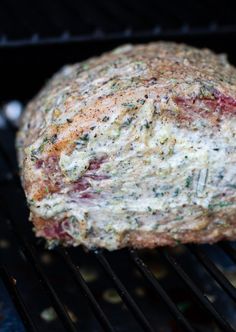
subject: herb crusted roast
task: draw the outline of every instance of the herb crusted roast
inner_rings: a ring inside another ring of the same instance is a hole
[[[22,119],[22,123],[17,139],[22,180],[31,212],[30,216],[37,236],[46,238],[50,246],[60,243],[67,245],[83,245],[88,248],[104,247],[111,250],[126,246],[149,247],[190,242],[213,242],[223,239],[236,239],[236,71],[222,55],[217,55],[206,49],[200,50],[181,44],[157,42],[144,45],[127,45],[81,63],[65,67],[51,79],[37,96],[28,105]]]

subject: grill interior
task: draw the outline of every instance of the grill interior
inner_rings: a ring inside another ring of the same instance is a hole
[[[126,249],[113,252],[101,251],[87,252],[81,248],[60,248],[49,251],[45,248],[43,241],[34,237],[28,218],[28,212],[23,191],[20,185],[14,147],[15,129],[0,112],[0,120],[6,124],[0,130],[0,330],[4,332],[13,331],[21,332],[26,331],[90,331],[154,331],[163,332],[198,331],[209,332],[236,331],[236,243],[220,243],[216,245],[190,245],[141,251]],[[78,3],[72,0],[62,1],[35,1],[33,6],[28,0],[17,1],[5,0],[1,2],[0,19],[0,62],[1,80],[4,84],[1,88],[1,105],[9,99],[20,99],[23,103],[33,96],[48,77],[64,64],[81,60],[125,42],[140,42],[158,39],[171,39],[187,42],[197,46],[213,48],[215,51],[228,53],[230,61],[236,64],[236,51],[233,45],[236,35],[236,28],[233,8],[230,4],[224,6],[224,16],[220,3],[211,0],[203,1],[180,1],[177,7],[173,1],[163,2],[147,0],[141,5],[135,0],[114,2],[93,0]]]

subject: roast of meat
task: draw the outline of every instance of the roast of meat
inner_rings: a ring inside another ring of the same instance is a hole
[[[181,44],[157,42],[144,45],[125,45],[112,51],[86,61],[65,67],[51,79],[41,91],[26,107],[17,140],[22,181],[26,194],[36,235],[45,238],[51,247],[59,243],[76,246],[81,244],[88,248],[104,247],[110,250],[126,246],[139,247],[152,247],[192,242],[213,242],[223,239],[236,239],[236,70],[227,61],[225,55],[217,55],[206,49],[201,50]]]

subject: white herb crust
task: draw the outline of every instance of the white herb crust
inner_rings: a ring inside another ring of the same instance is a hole
[[[154,247],[160,245],[173,245],[179,242],[214,242],[224,238],[236,239],[235,217],[236,208],[236,71],[223,56],[218,56],[207,50],[200,50],[181,44],[159,42],[145,45],[126,45],[104,55],[64,68],[56,74],[26,108],[17,140],[22,179],[37,235],[45,237],[51,246],[60,242],[66,245],[83,245],[89,248],[104,247],[111,250],[126,246],[143,247]]]

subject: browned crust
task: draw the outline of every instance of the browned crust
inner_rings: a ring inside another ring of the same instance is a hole
[[[203,231],[199,231],[193,232],[187,231],[183,233],[178,233],[178,239],[175,240],[172,236],[167,233],[157,233],[153,232],[133,231],[129,234],[127,234],[124,241],[122,242],[120,247],[130,246],[136,248],[153,248],[161,246],[174,246],[178,244],[195,243],[214,243],[223,240],[236,240],[236,232],[235,227],[232,225],[226,230],[219,231],[221,230],[216,229],[210,232]]]
[[[209,215],[209,222],[207,227],[199,230],[192,231],[177,232],[174,234],[170,232],[144,231],[134,230],[122,232],[119,236],[120,241],[116,248],[118,249],[126,247],[141,248],[148,248],[150,249],[161,246],[176,246],[177,244],[196,243],[214,243],[223,240],[236,240],[235,213],[231,212],[232,213],[225,218],[225,225],[216,225],[213,221],[217,218],[217,214]],[[55,226],[55,219],[45,219],[32,215],[31,221],[32,220],[36,231],[36,235],[41,237],[42,235],[48,240],[58,240],[61,244],[66,246],[76,244],[70,236],[64,233],[60,236],[46,237],[44,233],[45,229]],[[91,248],[96,248],[93,244],[93,240],[88,238],[87,241],[86,247]],[[106,248],[106,242],[104,245],[101,240],[98,246]]]
[[[133,231],[129,233],[125,236],[121,246],[129,246],[139,248],[152,248],[160,246],[173,246],[180,243],[182,244],[189,243],[214,243],[223,240],[235,240],[236,236],[235,219],[236,213],[235,208],[227,212],[220,211],[220,212],[209,213],[207,217],[206,215],[208,221],[207,226],[201,229],[191,230],[187,230],[183,232],[169,233],[158,233],[154,231],[148,232]],[[218,219],[224,220],[224,224],[216,224]]]

